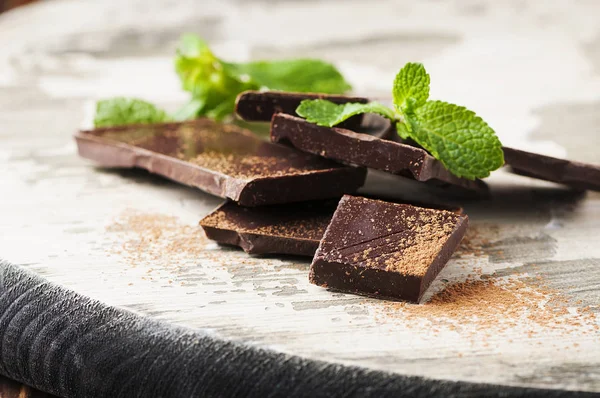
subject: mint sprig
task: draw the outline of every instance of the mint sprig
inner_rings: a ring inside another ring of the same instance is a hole
[[[351,89],[350,85],[332,64],[317,59],[301,59],[266,61],[256,61],[244,63],[227,62],[215,56],[206,43],[197,36],[189,34],[183,35],[177,48],[174,62],[176,72],[180,78],[183,89],[191,93],[190,101],[171,116],[147,102],[136,99],[116,98],[98,102],[95,124],[97,127],[122,125],[136,123],[152,123],[169,120],[186,120],[204,116],[220,120],[234,113],[235,100],[238,94],[247,90],[259,90],[263,89],[302,92],[314,92],[334,94],[341,94]]]
[[[504,164],[502,145],[492,128],[473,112],[463,107],[445,102],[428,100],[430,78],[421,64],[415,63],[408,63],[400,70],[395,79],[393,88],[394,110],[377,103],[360,104],[350,103],[338,105],[326,100],[304,100],[296,110],[298,114],[314,124],[331,127],[344,121],[354,115],[362,113],[374,113],[382,115],[395,123],[398,134],[405,139],[412,139],[429,152],[456,176],[468,179],[484,178]]]
[[[237,95],[243,91],[264,89],[301,92],[317,92],[335,94],[344,93],[351,88],[337,69],[329,63],[314,59],[302,59],[267,61],[256,61],[245,63],[226,62],[216,57],[205,42],[195,35],[184,35],[177,50],[175,61],[175,68],[182,82],[182,88],[192,94],[192,101],[198,104],[196,116],[208,116],[219,120],[232,113]]]

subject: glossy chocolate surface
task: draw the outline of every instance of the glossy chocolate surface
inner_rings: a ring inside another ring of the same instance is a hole
[[[338,200],[324,200],[281,205],[264,206],[251,208],[240,206],[233,202],[227,202],[199,222],[203,228],[208,238],[223,244],[238,246],[248,253],[253,254],[266,254],[271,253],[313,256],[337,206]]]
[[[204,218],[200,222],[208,238],[222,244],[237,246],[251,254],[287,254],[307,256],[314,256],[321,239],[331,219],[339,201],[338,199],[327,200],[254,207],[244,207],[232,202],[225,203]],[[462,208],[449,205],[419,203],[422,207],[443,209],[462,214]]]
[[[284,114],[278,114],[273,117],[271,128],[271,140],[276,143],[285,144],[300,150],[344,163],[367,167],[410,178],[418,181],[432,183],[438,185],[459,187],[465,189],[482,192],[488,191],[486,184],[480,180],[473,181],[456,177],[452,174],[438,161],[421,148],[389,140],[383,139],[337,127],[331,128],[319,126],[300,118]]]
[[[513,173],[547,181],[563,184],[576,189],[600,191],[600,166],[596,165],[566,160],[529,152],[507,147],[503,147],[505,163]]]
[[[263,141],[249,131],[234,125],[223,124],[206,119],[187,122],[129,126],[82,131],[75,136],[80,155],[93,160],[106,167],[139,167],[181,183],[197,187],[212,194],[237,201],[246,206],[251,206],[338,197],[344,193],[353,192],[364,183],[366,173],[364,169],[343,166],[293,149]]]
[[[325,233],[313,260],[309,276],[311,283],[336,290],[381,298],[418,302],[425,291],[447,262],[463,237],[468,225],[468,217],[451,212],[417,207],[346,195],[341,200]]]
[[[361,97],[354,97],[339,95],[334,95],[315,93],[298,93],[271,91],[262,92],[258,91],[246,91],[237,96],[235,110],[237,115],[245,121],[257,121],[270,122],[274,114],[279,113],[285,113],[291,115],[297,115],[295,111],[302,101],[306,99],[325,99],[338,104],[352,102],[363,103],[367,103],[368,99]],[[363,115],[356,115],[343,124],[347,127],[357,127],[361,125]]]

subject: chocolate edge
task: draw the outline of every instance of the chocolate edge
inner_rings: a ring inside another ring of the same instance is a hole
[[[509,171],[515,174],[551,182],[568,186],[578,189],[587,189],[600,191],[600,166],[574,161],[567,160],[508,147],[503,147],[505,159],[505,165],[508,166]]]
[[[195,187],[203,191],[223,198],[238,199],[241,189],[230,187],[234,184],[227,182],[234,181],[243,186],[245,182],[198,166],[192,165],[180,160],[120,142],[106,142],[95,135],[85,132],[80,132],[75,136],[80,156],[97,162],[99,166],[111,168],[140,168],[184,185]],[[106,151],[110,152],[111,161],[107,161],[105,157],[97,156],[98,152]],[[199,179],[208,182],[200,187]],[[181,178],[181,175],[191,174],[186,178]],[[119,150],[116,154],[115,149]]]
[[[446,242],[424,275],[419,276],[409,275],[404,275],[394,272],[385,270],[357,268],[343,263],[325,260],[321,254],[321,243],[318,247],[310,267],[309,274],[309,282],[316,285],[337,291],[355,294],[363,296],[396,301],[409,301],[414,303],[418,303],[429,286],[445,266],[462,240],[465,234],[469,224],[469,217],[465,214],[459,215],[460,223],[455,228]],[[371,278],[380,274],[374,272],[372,276],[369,271],[379,271],[388,274],[392,277],[398,277],[396,282],[402,283],[401,279],[404,278],[404,283],[409,284],[411,283],[405,279],[412,278],[416,278],[420,280],[412,284],[415,288],[407,294],[403,294],[403,297],[385,295],[331,286],[326,280],[321,279],[315,271],[328,265],[338,268],[332,268],[333,272],[347,268],[350,275],[346,275],[346,271],[340,273],[342,276],[342,281],[346,282],[343,278],[354,274],[355,273],[359,276],[366,274]],[[326,237],[336,217],[338,210],[343,203],[351,198],[351,195],[344,195],[340,200],[332,218],[324,234]]]
[[[201,225],[206,235],[209,239],[221,244],[233,246],[241,248],[245,253],[258,255],[267,254],[283,254],[305,256],[312,256],[318,246],[318,242],[309,240],[290,239],[290,238],[243,232],[238,232],[233,230],[223,229],[212,226]]]
[[[345,164],[357,164],[361,166],[374,168],[388,173],[407,177],[403,171],[409,172],[416,181],[445,186],[450,185],[454,187],[484,194],[488,192],[487,184],[481,180],[469,180],[457,177],[452,174],[437,160],[422,149],[397,142],[369,136],[369,140],[362,141],[362,145],[368,145],[373,141],[389,147],[393,150],[399,150],[403,147],[415,154],[421,155],[418,161],[422,163],[422,167],[415,167],[416,159],[405,159],[405,164],[394,163],[395,169],[389,169],[366,162],[357,163],[355,158],[344,158],[336,156],[323,156],[325,151],[319,151],[313,146],[303,145],[296,140],[289,139],[291,135],[298,134],[287,130],[293,128],[299,129],[308,128],[318,131],[321,135],[329,133],[343,136],[342,139],[346,138],[351,140],[353,135],[364,135],[354,131],[337,127],[331,128],[315,125],[295,116],[284,114],[275,114],[272,119],[271,126],[271,141],[275,143],[290,146],[303,151],[327,158]]]
[[[460,215],[458,224],[454,229],[449,237],[421,280],[419,297],[418,298],[419,302],[431,284],[439,274],[445,267],[447,263],[453,255],[464,236],[469,225],[469,219],[467,215]]]
[[[405,275],[390,271],[370,268],[366,269],[358,269],[350,265],[333,261],[328,261],[320,257],[315,256],[309,274],[309,281],[314,284],[331,290],[363,296],[394,301],[407,301],[417,303],[420,296],[419,290],[421,277],[412,275]],[[382,291],[373,289],[369,285],[378,279],[385,280],[387,290]],[[402,295],[394,293],[399,286],[403,288]],[[328,278],[321,277],[322,273],[329,274]],[[336,279],[336,275],[338,283],[332,284],[331,281]]]
[[[290,203],[333,198],[340,195],[340,192],[353,193],[364,184],[368,170],[364,168],[348,166],[335,169],[328,169],[304,175],[295,175],[286,177],[285,181],[266,178],[258,178],[248,183],[240,190],[236,201],[242,206],[256,206],[272,204],[269,198],[276,194],[279,199],[277,203]],[[320,186],[317,194],[306,195],[312,191],[311,184]],[[298,187],[305,187],[299,191]]]
[[[235,106],[235,112],[237,116],[246,121],[253,122],[269,122],[274,114],[280,112],[296,116],[295,110],[303,99],[326,99],[339,104],[351,102],[365,103],[369,102],[368,98],[347,96],[339,94],[310,93],[292,92],[266,91],[265,92],[249,90],[241,93],[236,97]],[[357,115],[345,122],[349,126],[359,126],[363,120],[362,115]],[[261,108],[261,106],[270,110],[266,114]]]
[[[245,206],[253,206],[323,199],[338,196],[342,193],[354,192],[364,184],[366,177],[366,169],[346,166],[333,169],[326,169],[282,177],[272,177],[258,178],[248,181],[225,175],[181,160],[124,143],[118,142],[108,142],[99,137],[95,130],[87,131],[83,130],[76,133],[74,137],[77,143],[79,156],[96,161],[100,166],[112,168],[124,167],[128,168],[137,167],[170,179],[176,182],[196,188],[219,197],[231,199]],[[316,184],[318,180],[330,181],[324,185],[330,190],[325,190],[316,196],[306,195],[307,189],[297,190],[303,183],[310,182]],[[290,188],[283,197],[277,196],[280,192],[282,186]],[[98,156],[98,152],[109,151],[110,162],[103,156]],[[271,192],[271,196],[260,191],[265,188]],[[274,197],[278,197],[277,202],[269,199]],[[262,198],[256,199],[258,194],[262,194]],[[337,192],[334,187],[341,187]]]

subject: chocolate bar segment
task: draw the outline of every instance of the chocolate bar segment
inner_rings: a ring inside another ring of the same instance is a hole
[[[234,202],[226,202],[199,222],[208,238],[222,244],[237,246],[251,254],[286,254],[308,256],[313,257],[337,206],[339,199],[313,201],[287,204],[255,207],[244,207]],[[454,206],[439,204],[421,204],[421,206],[446,209],[462,214],[462,208]]]
[[[272,118],[271,129],[271,140],[277,143],[289,145],[300,150],[344,163],[362,166],[380,170],[410,178],[423,182],[428,182],[444,186],[452,185],[458,187],[481,192],[487,192],[487,185],[481,180],[472,181],[454,176],[443,165],[424,150],[410,145],[383,139],[337,127],[331,128],[316,125],[300,118],[284,114],[277,114]]]
[[[380,298],[418,302],[427,288],[445,265],[462,239],[468,226],[468,217],[447,211],[429,209],[346,195],[341,200],[325,233],[311,265],[309,277],[311,283],[335,290]]]
[[[365,182],[366,170],[358,168],[342,166],[333,162],[261,140],[249,131],[234,125],[222,124],[206,118],[187,122],[128,126],[81,131],[75,135],[80,155],[93,160],[106,167],[139,167],[181,183],[199,188],[214,195],[234,200],[245,206],[252,206],[339,197],[344,193],[353,192]]]
[[[551,157],[507,147],[503,147],[505,162],[511,172],[521,175],[548,181],[566,185],[576,189],[600,191],[600,166]]]
[[[199,222],[208,238],[223,244],[238,246],[248,253],[253,254],[266,254],[271,253],[313,256],[337,206],[338,200],[324,200],[281,205],[263,206],[250,208],[240,206],[233,202],[226,202]]]
[[[292,115],[296,115],[296,110],[302,101],[308,99],[325,99],[338,104],[352,102],[363,103],[367,103],[368,99],[361,97],[354,97],[314,93],[300,93],[269,91],[264,92],[256,91],[246,91],[237,96],[235,110],[237,115],[245,121],[259,121],[270,122],[274,114],[279,113],[284,113]],[[360,126],[360,118],[355,120]]]

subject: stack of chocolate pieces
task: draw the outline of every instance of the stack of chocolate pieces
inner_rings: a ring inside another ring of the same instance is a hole
[[[418,302],[427,288],[449,259],[465,234],[469,218],[458,209],[430,205],[398,203],[351,195],[364,184],[367,168],[377,169],[423,183],[475,192],[487,191],[486,183],[458,178],[447,171],[441,163],[421,148],[393,140],[394,128],[386,121],[378,117],[358,115],[334,128],[320,127],[296,116],[294,111],[303,99],[324,98],[337,103],[368,102],[366,98],[274,92],[246,92],[239,96],[236,105],[237,115],[246,121],[271,123],[271,142],[264,141],[251,132],[235,125],[204,119],[186,122],[104,128],[78,132],[76,138],[80,155],[93,160],[106,167],[138,167],[229,200],[199,222],[209,238],[223,244],[238,246],[252,254],[287,254],[313,257],[309,277],[311,282],[331,289],[382,298]],[[515,172],[583,188],[600,189],[599,169],[593,166],[565,161],[505,148],[507,163]]]

